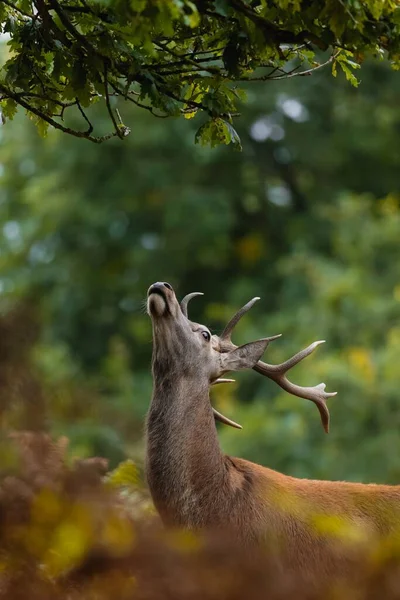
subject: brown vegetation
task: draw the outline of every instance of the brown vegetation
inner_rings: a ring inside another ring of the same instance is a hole
[[[105,477],[106,465],[103,459],[78,460],[68,465],[65,438],[55,442],[47,435],[27,432],[12,436],[2,448],[2,465],[7,457],[8,468],[3,470],[0,494],[0,597],[10,600],[28,598],[33,600],[118,599],[218,599],[353,598],[371,599],[379,597],[396,598],[400,595],[398,543],[371,548],[370,559],[363,564],[362,577],[358,581],[353,575],[347,580],[330,582],[328,589],[311,589],[298,578],[278,569],[279,557],[272,551],[250,555],[229,540],[217,536],[199,537],[183,531],[168,532],[162,529],[155,517],[147,516],[146,494],[134,485],[134,470],[128,465]]]

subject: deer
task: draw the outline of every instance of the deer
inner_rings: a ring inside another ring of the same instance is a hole
[[[226,531],[238,542],[248,548],[268,545],[280,553],[281,565],[298,570],[314,582],[325,576],[349,574],[352,568],[349,556],[353,551],[362,555],[375,540],[396,536],[400,529],[400,486],[300,479],[290,476],[240,458],[224,455],[219,444],[215,420],[238,429],[242,426],[213,409],[210,399],[211,386],[233,381],[223,377],[226,373],[250,369],[272,380],[290,394],[312,401],[318,408],[324,429],[328,434],[330,417],[326,401],[337,393],[325,391],[326,386],[322,383],[313,387],[303,387],[288,381],[287,372],[312,353],[324,340],[316,341],[281,364],[274,365],[263,362],[261,358],[271,342],[281,337],[276,335],[237,346],[231,340],[232,332],[239,321],[259,298],[253,298],[234,315],[218,337],[205,326],[191,321],[188,316],[188,302],[202,293],[198,292],[189,293],[179,302],[171,285],[166,282],[157,282],[148,287],[147,310],[152,322],[153,348],[152,361],[153,393],[146,421],[146,476],[153,502],[166,527],[183,528],[194,531]]]

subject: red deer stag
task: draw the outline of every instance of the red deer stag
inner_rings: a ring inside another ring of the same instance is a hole
[[[269,542],[281,549],[287,565],[300,569],[305,576],[316,579],[327,574],[341,574],[350,567],[343,555],[343,544],[338,546],[338,533],[349,532],[362,550],[369,546],[367,541],[378,536],[395,534],[400,528],[400,487],[381,485],[297,479],[245,460],[224,455],[220,450],[215,423],[215,419],[235,427],[241,427],[213,409],[210,403],[209,392],[211,385],[228,381],[221,378],[226,372],[252,368],[259,373],[272,379],[286,391],[314,402],[318,406],[325,432],[329,426],[329,414],[325,401],[335,393],[326,393],[324,383],[313,387],[301,387],[290,382],[286,377],[287,371],[313,352],[321,342],[315,342],[282,364],[270,365],[259,360],[270,342],[280,336],[261,339],[238,347],[231,342],[231,333],[238,321],[251,307],[258,298],[251,300],[233,317],[219,337],[211,334],[207,327],[190,321],[187,315],[187,303],[199,293],[190,293],[179,303],[170,284],[157,282],[148,289],[148,311],[153,325],[153,394],[146,425],[147,449],[146,463],[148,483],[154,503],[165,524],[197,530],[222,528],[245,544]]]

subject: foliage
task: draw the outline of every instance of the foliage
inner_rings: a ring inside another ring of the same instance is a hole
[[[361,2],[332,0],[304,2],[297,0],[247,2],[243,0],[74,0],[4,0],[0,9],[0,31],[10,36],[9,46],[10,52],[0,71],[0,88],[3,119],[12,119],[18,106],[24,108],[37,125],[41,135],[46,136],[49,125],[74,136],[100,142],[115,136],[123,140],[133,128],[128,107],[130,103],[159,117],[182,116],[190,119],[199,112],[208,118],[198,129],[195,140],[212,146],[230,143],[239,148],[240,142],[232,123],[244,93],[237,86],[244,82],[269,81],[308,75],[325,64],[331,63],[334,76],[340,68],[352,84],[358,85],[354,72],[367,56],[387,56],[394,67],[399,68],[400,48],[400,9],[396,0],[368,0]],[[105,122],[96,115],[96,134],[90,109],[96,102],[104,106],[109,118]],[[71,111],[75,120],[66,120]]]
[[[237,600],[241,598],[279,600],[292,598],[317,600],[334,595],[343,599],[373,600],[382,596],[388,600],[399,598],[399,547],[398,538],[365,541],[335,515],[316,518],[314,527],[320,544],[334,541],[341,557],[349,560],[349,568],[340,579],[332,578],[326,582],[321,568],[322,582],[310,582],[304,569],[293,566],[284,570],[277,566],[284,554],[284,548],[269,543],[260,551],[250,551],[219,530],[201,535],[186,531],[161,529],[158,521],[139,508],[133,515],[127,498],[104,482],[105,464],[100,459],[68,461],[65,454],[66,446],[65,439],[52,440],[48,435],[25,433],[2,440],[16,459],[15,464],[5,469],[3,461],[0,482],[1,599],[14,600],[28,597],[33,600],[121,599],[156,600],[167,597],[179,600]],[[278,495],[277,510],[286,510]],[[359,560],[359,550],[365,555],[364,561]],[[313,560],[312,556],[300,557],[305,561]],[[136,484],[136,494],[144,494]]]

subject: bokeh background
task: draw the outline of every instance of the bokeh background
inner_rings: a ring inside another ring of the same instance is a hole
[[[128,457],[143,464],[143,421],[151,396],[151,325],[143,307],[148,285],[157,280],[169,281],[180,295],[199,290],[206,295],[191,302],[190,316],[219,332],[236,309],[256,294],[262,298],[237,328],[234,340],[239,343],[279,333],[284,335],[267,350],[267,362],[280,362],[315,340],[324,339],[328,342],[290,374],[292,380],[305,386],[323,382],[338,395],[330,400],[331,431],[328,437],[323,431],[317,410],[311,402],[288,395],[272,382],[252,372],[237,374],[235,386],[219,386],[212,392],[215,407],[243,425],[243,432],[218,425],[223,450],[295,476],[395,483],[400,481],[400,150],[400,77],[384,62],[368,62],[359,71],[361,83],[357,90],[328,70],[279,82],[270,82],[249,88],[237,127],[243,143],[242,154],[227,147],[208,149],[193,144],[200,119],[157,119],[130,104],[118,105],[133,133],[126,139],[97,146],[53,131],[43,140],[23,113],[0,128],[0,393],[2,430],[36,428],[69,437],[71,455],[108,457],[111,467]],[[99,111],[96,122],[107,121]]]

